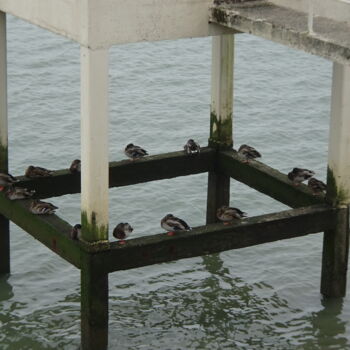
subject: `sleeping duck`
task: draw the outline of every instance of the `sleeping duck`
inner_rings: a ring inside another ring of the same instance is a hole
[[[30,205],[29,210],[34,214],[41,215],[50,214],[54,214],[56,209],[58,209],[59,208],[50,203],[41,201],[39,200],[34,200]]]
[[[26,170],[25,172],[25,176],[29,178],[33,178],[44,177],[52,176],[54,172],[45,168],[34,166],[30,165]]]
[[[314,195],[320,194],[326,191],[327,187],[327,185],[323,182],[315,178],[310,178],[308,182],[308,187],[310,187]]]
[[[124,239],[130,236],[133,230],[133,229],[129,223],[120,223],[114,228],[113,232],[113,236],[117,239],[122,240],[118,242],[121,244],[123,244],[125,243]]]
[[[79,159],[75,159],[71,164],[71,165],[69,169],[71,173],[76,173],[81,172],[81,161]]]
[[[186,153],[190,155],[191,154],[196,154],[200,153],[200,145],[192,139],[189,139],[185,145],[184,144],[184,149]]]
[[[25,188],[17,187],[12,186],[14,185],[10,185],[6,191],[6,197],[11,200],[24,199],[32,197],[35,193],[37,191],[33,190],[29,190]]]
[[[75,224],[70,233],[70,238],[74,240],[80,240],[81,238],[81,228],[82,228],[81,224]]]
[[[247,216],[247,214],[239,209],[237,208],[225,206],[221,206],[221,207],[217,209],[217,218],[227,224],[228,222],[236,220],[240,220]]]
[[[161,227],[167,231],[168,231],[168,235],[173,235],[175,230],[176,231],[186,231],[191,230],[191,227],[183,220],[174,216],[171,214],[167,214],[161,221]]]
[[[4,188],[5,187],[12,185],[12,184],[17,182],[20,180],[18,180],[10,174],[6,173],[0,173],[0,190],[2,191]]]
[[[141,158],[147,155],[148,155],[147,151],[139,146],[134,145],[134,144],[131,143],[126,146],[124,151],[125,155],[133,160],[136,159]]]
[[[261,154],[253,147],[244,144],[239,147],[238,154],[242,155],[245,159],[245,162],[247,162],[252,159],[259,158],[261,157]]]

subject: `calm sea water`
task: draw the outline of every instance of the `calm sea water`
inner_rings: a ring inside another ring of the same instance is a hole
[[[322,234],[197,258],[110,274],[110,349],[180,350],[263,349],[350,349],[350,300],[324,301],[319,293]],[[264,162],[284,172],[295,166],[312,168],[325,181],[330,103],[331,63],[251,36],[239,34],[236,38],[235,67],[234,138],[236,144],[249,143],[262,152]],[[180,150],[185,141],[191,136],[205,146],[208,137],[209,121],[211,39],[206,38],[117,46],[110,50],[110,160],[124,159],[123,149],[129,141],[142,145],[152,154]],[[22,174],[29,163],[54,169],[67,168],[72,160],[80,156],[79,109],[79,46],[62,38],[9,16],[8,29],[10,171],[16,175]],[[80,272],[53,254],[16,226],[11,225],[12,271],[10,278],[0,279],[0,349],[77,349],[80,342]],[[135,227],[135,237],[162,232],[159,226],[160,218],[169,212],[182,217],[193,226],[204,224],[205,218],[207,176],[203,174],[110,190],[110,220],[112,226],[125,219]],[[245,211],[251,216],[282,210],[286,207],[239,183],[232,182],[231,203]],[[73,195],[53,199],[60,208],[59,215],[73,224],[79,222],[80,195]]]

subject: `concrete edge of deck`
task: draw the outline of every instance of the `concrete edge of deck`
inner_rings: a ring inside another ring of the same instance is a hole
[[[344,64],[350,64],[350,28],[346,23],[323,17],[314,17],[314,33],[308,32],[308,17],[306,13],[275,5],[265,0],[256,0],[258,1],[236,4],[229,4],[225,3],[215,5],[210,8],[210,22],[218,24],[238,31],[255,35],[287,46],[296,49],[302,50],[308,53],[320,56],[330,60]]]

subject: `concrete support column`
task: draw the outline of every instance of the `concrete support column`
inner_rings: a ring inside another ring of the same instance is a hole
[[[0,11],[0,172],[8,172],[8,124],[7,101],[7,66],[6,21],[6,14]],[[4,216],[0,215],[0,275],[10,273],[10,248],[9,225],[9,221]]]
[[[327,297],[341,297],[345,296],[346,290],[346,278],[348,262],[349,236],[349,214],[350,192],[350,139],[349,135],[350,131],[350,66],[333,63],[333,74],[330,131],[328,162],[327,185],[327,198],[330,203],[338,208],[338,213],[336,219],[336,229],[324,232],[323,259],[322,264],[321,293]]]
[[[108,240],[108,176],[109,172],[108,155],[108,50],[92,50],[81,46],[81,159],[82,163],[81,170],[81,199],[82,221],[82,236],[85,241],[92,242],[104,240]]]
[[[81,159],[82,163],[81,170],[81,201],[82,235],[83,240],[92,243],[108,240],[108,181],[109,168],[108,157],[108,50],[92,50],[81,46]],[[81,324],[82,350],[107,350],[108,338],[108,274],[98,269],[93,253],[81,255]]]
[[[209,146],[219,149],[231,148],[233,144],[232,131],[233,88],[233,66],[234,56],[233,51],[234,39],[234,35],[230,34],[228,35],[217,36],[212,38],[212,56],[211,87],[211,109]],[[229,204],[230,178],[222,174],[217,170],[209,172],[208,179],[207,218],[207,223],[217,222],[216,211],[220,206]]]

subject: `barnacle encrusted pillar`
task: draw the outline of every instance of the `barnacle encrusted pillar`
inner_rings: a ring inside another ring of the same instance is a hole
[[[345,296],[346,290],[346,280],[348,261],[349,237],[349,214],[350,192],[350,66],[334,63],[333,66],[333,74],[330,131],[328,161],[327,186],[327,198],[330,203],[338,208],[336,219],[336,228],[325,232],[324,235],[322,268],[321,287],[321,293],[327,297],[341,297]]]
[[[82,239],[92,244],[108,240],[108,176],[109,172],[108,155],[108,49],[94,50],[81,46],[81,180],[81,206],[82,228]],[[94,254],[90,253],[81,257],[81,333],[83,350],[106,350],[108,341],[108,274],[99,269]]]
[[[210,130],[209,145],[219,150],[232,147],[233,143],[232,134],[232,119],[233,97],[233,64],[234,56],[233,52],[234,38],[233,34],[217,36],[212,38],[212,60],[211,83],[211,101]],[[210,171],[208,177],[207,217],[207,223],[217,222],[216,211],[220,206],[229,204],[230,177],[219,173],[216,166],[216,171]]]
[[[8,172],[8,137],[7,104],[7,59],[6,18],[6,14],[0,11],[0,172]],[[10,252],[9,229],[9,220],[4,217],[5,216],[0,215],[0,275],[5,274],[10,272]]]

